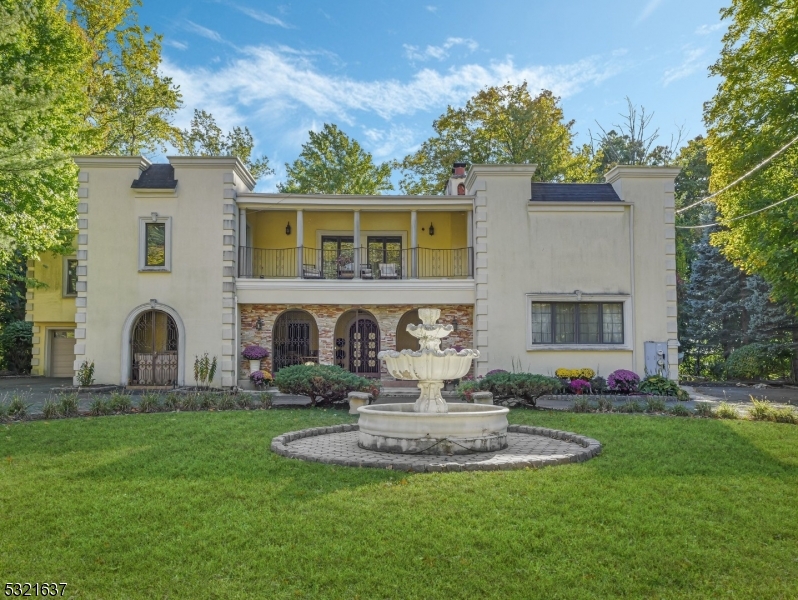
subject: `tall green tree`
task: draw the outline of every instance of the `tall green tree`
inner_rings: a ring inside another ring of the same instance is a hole
[[[372,195],[393,189],[390,179],[391,175],[391,167],[389,163],[375,164],[372,155],[363,149],[357,141],[350,138],[334,124],[325,124],[320,132],[309,131],[309,141],[303,145],[300,155],[292,164],[286,164],[287,177],[286,182],[278,185],[279,191],[285,193],[318,194],[357,194]]]
[[[211,114],[203,110],[195,109],[190,128],[181,131],[177,145],[179,150],[189,156],[235,156],[241,159],[255,179],[273,173],[266,156],[256,158],[252,156],[254,140],[248,127],[234,127],[232,131],[224,133]]]
[[[709,192],[710,174],[711,170],[707,160],[706,144],[703,136],[697,136],[681,148],[673,163],[682,169],[675,181],[675,204],[677,209],[687,206],[707,196]],[[696,245],[700,242],[702,234],[701,229],[676,229],[676,239],[677,275],[680,280],[687,282],[690,278],[691,265],[696,257]],[[693,226],[708,221],[705,217],[707,209],[711,208],[704,204],[700,208],[676,214],[676,226]]]
[[[460,108],[450,106],[433,124],[435,135],[425,141],[418,151],[393,164],[404,172],[399,186],[407,194],[436,194],[441,193],[449,176],[452,164],[459,161],[470,164],[491,163],[533,163],[538,165],[534,179],[540,181],[554,181],[568,179],[569,171],[574,167],[575,159],[572,151],[573,121],[565,121],[559,98],[546,89],[533,98],[525,82],[519,85],[490,86],[480,91]]]
[[[180,132],[170,123],[181,103],[181,95],[178,86],[160,73],[162,36],[151,32],[149,27],[139,25],[136,10],[142,4],[140,0],[73,0],[70,19],[81,28],[91,51],[91,58],[82,79],[85,83],[85,93],[89,103],[83,117],[88,125],[85,152],[92,154],[116,154],[131,155],[144,154],[163,149],[167,143],[173,143]]]
[[[710,68],[710,73],[721,78],[716,94],[705,107],[705,119],[708,129],[708,159],[712,166],[712,189],[720,189],[756,165],[798,134],[798,0],[763,1],[759,0],[732,0],[729,7],[720,12],[729,25],[720,57]],[[761,274],[771,285],[775,296],[798,310],[798,199],[780,205],[764,212],[736,221],[730,219],[764,207],[798,192],[798,145],[794,145],[764,169],[717,197],[716,203],[720,218],[725,227],[712,235],[712,243],[718,245],[726,257],[748,272]]]

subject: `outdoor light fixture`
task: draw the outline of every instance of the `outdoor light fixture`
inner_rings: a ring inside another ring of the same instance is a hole
[[[255,328],[259,331],[261,331],[264,325],[264,323],[261,317],[258,317],[255,324]]]
[[[452,320],[452,325],[453,331],[458,331],[458,326],[459,324],[455,316]]]
[[[430,236],[434,235],[434,227],[432,223],[431,223],[429,227],[429,234]]]
[[[156,212],[152,212],[151,215],[152,221],[154,222],[158,220],[159,216],[160,215]]]
[[[291,233],[291,229],[290,222],[288,222],[286,226],[285,231],[286,235],[290,235]]]

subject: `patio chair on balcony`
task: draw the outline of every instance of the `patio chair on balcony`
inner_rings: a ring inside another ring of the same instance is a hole
[[[396,263],[379,263],[380,279],[398,279],[399,275],[397,271],[397,267]]]
[[[322,278],[322,274],[319,269],[315,265],[311,264],[303,264],[303,278],[308,279],[318,279]]]
[[[362,279],[373,279],[374,275],[373,271],[371,266],[367,265],[361,265],[360,270],[360,275]]]

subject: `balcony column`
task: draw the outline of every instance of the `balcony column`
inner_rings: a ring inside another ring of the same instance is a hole
[[[354,214],[353,231],[354,253],[354,274],[353,276],[356,280],[361,278],[361,267],[360,269],[361,261],[360,255],[361,235],[361,226],[360,211],[355,209]]]
[[[473,267],[474,245],[473,241],[474,237],[473,220],[473,210],[469,210],[467,213],[467,230],[468,274],[469,277],[473,277],[474,273]]]
[[[304,228],[303,209],[297,209],[296,214],[296,229],[297,251],[297,271],[298,277],[303,278],[303,269],[304,259],[303,255],[304,235]]]
[[[252,266],[248,256],[249,252],[247,249],[246,231],[247,223],[246,209],[239,209],[238,243],[238,269],[239,277],[251,277]]]
[[[416,210],[412,210],[411,213],[410,238],[410,246],[411,250],[410,257],[411,264],[410,266],[411,278],[418,278],[418,219]]]

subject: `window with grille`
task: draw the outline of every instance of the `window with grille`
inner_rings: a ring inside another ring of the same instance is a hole
[[[579,344],[586,345],[609,344],[624,344],[623,302],[531,302],[531,344]]]

